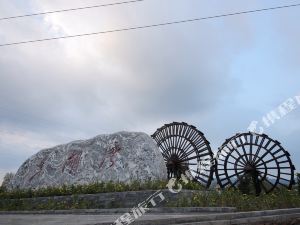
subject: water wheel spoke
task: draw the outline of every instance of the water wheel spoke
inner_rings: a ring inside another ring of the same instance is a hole
[[[199,177],[200,175],[205,177],[210,178],[210,176],[204,173],[200,173],[200,172],[192,169],[191,171],[195,172]]]
[[[241,154],[237,149],[232,150],[235,152],[236,152],[241,159],[244,163],[245,166],[247,164],[247,162]]]
[[[239,170],[245,170],[242,168],[228,168],[225,170],[234,170],[232,171]]]
[[[243,153],[246,159],[246,161],[249,161],[248,154],[247,156],[246,150],[244,144],[241,143],[243,143],[241,137],[239,137],[239,141],[240,140]]]
[[[226,161],[222,159],[217,159],[220,161],[222,161],[232,165],[234,165],[236,164],[229,161],[226,162]],[[245,166],[242,164],[237,164],[238,166],[243,167]]]
[[[200,158],[204,156],[208,156],[211,154],[208,152],[206,153],[194,156],[189,158],[185,158],[179,161],[182,162],[183,162],[195,159]]]
[[[206,180],[203,178],[199,176],[195,176],[195,179],[198,180],[199,180],[206,184],[208,181],[209,180]]]
[[[258,162],[259,162],[263,160],[268,154],[271,154],[271,152],[276,146],[277,145],[276,142],[272,141],[274,142],[273,146],[269,149],[265,148],[266,152],[261,156],[259,158],[255,163],[257,166]]]
[[[239,177],[236,175],[242,174],[240,173],[244,173],[244,171],[243,171],[236,173],[229,176],[227,176],[224,178],[220,180],[222,181],[226,179],[231,180],[229,179],[235,176]]]
[[[263,146],[263,144],[265,140],[265,136],[263,137],[262,138],[262,139],[259,145],[258,146],[258,147],[254,155],[252,162],[254,162],[255,163],[258,156]]]

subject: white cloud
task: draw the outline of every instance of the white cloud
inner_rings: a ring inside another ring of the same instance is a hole
[[[234,62],[244,53],[254,49],[264,35],[256,32],[257,21],[255,16],[239,16],[225,19],[135,31],[63,40],[1,48],[0,61],[0,119],[2,151],[13,151],[3,159],[19,158],[11,167],[15,168],[31,154],[41,148],[77,139],[87,138],[100,133],[109,133],[121,130],[139,130],[151,133],[164,123],[176,120],[182,120],[199,125],[200,129],[207,131],[210,138],[221,143],[223,137],[229,137],[233,131],[238,131],[250,123],[249,118],[255,118],[244,105],[246,100],[250,106],[256,100],[259,104],[260,98],[247,100],[238,98],[245,90],[239,85],[248,78],[241,73],[238,79],[232,76]],[[120,7],[115,7],[50,15],[1,23],[0,42],[25,40],[89,32],[182,19],[218,14],[249,8],[260,8],[272,3],[272,1],[250,3],[246,5],[236,1],[222,3],[215,1],[206,4],[195,0],[188,3],[179,1],[168,2],[152,1]],[[34,0],[17,6],[17,1],[9,1],[0,6],[0,12],[4,15],[15,15],[30,12],[70,8],[69,1],[40,1]],[[280,100],[272,98],[273,91],[269,89],[268,104],[277,104]],[[82,1],[72,1],[72,7],[83,6]],[[99,1],[86,1],[84,5],[99,4]],[[252,80],[258,79],[265,74],[253,74]],[[245,65],[253,66],[246,60]],[[11,168],[6,164],[2,169]],[[286,51],[292,47],[285,45]]]

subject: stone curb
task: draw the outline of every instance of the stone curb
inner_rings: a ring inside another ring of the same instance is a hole
[[[225,220],[207,221],[203,222],[187,223],[181,223],[176,225],[245,225],[243,224],[252,225],[261,225],[262,223],[265,225],[270,224],[286,224],[287,222],[291,222],[295,219],[299,219],[298,223],[300,220],[300,213],[295,213],[291,214],[285,214],[268,216],[252,217],[239,219]]]
[[[50,210],[28,211],[0,211],[0,215],[15,214],[117,214],[130,212],[131,208],[116,208],[114,209],[84,209],[62,210]],[[205,212],[209,213],[226,212],[235,212],[237,208],[233,207],[175,207],[164,207],[162,208],[152,208],[146,213],[149,214],[170,213],[194,213],[201,212],[201,213]]]
[[[202,222],[206,221],[206,225],[209,221],[214,222],[218,221],[235,220],[239,219],[243,221],[254,220],[261,217],[271,217],[286,218],[289,216],[296,215],[300,214],[300,208],[295,208],[293,209],[284,209],[274,210],[260,211],[244,212],[226,213],[222,213],[203,215],[180,218],[156,219],[158,220],[138,220],[133,223],[135,225],[154,225],[177,224],[194,224],[198,222]],[[112,223],[98,223],[96,224],[90,224],[93,225],[109,225]],[[247,224],[248,222],[242,223]],[[229,224],[234,224],[233,222]],[[239,224],[241,223],[236,223]]]

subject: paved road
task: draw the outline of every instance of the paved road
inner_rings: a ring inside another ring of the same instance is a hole
[[[151,214],[147,214],[141,217],[136,224],[143,225],[147,224],[156,225],[176,224],[180,223],[185,225],[198,224],[207,224],[210,220],[209,224],[224,224],[228,225],[233,224],[258,224],[258,222],[261,224],[299,224],[300,212],[300,208],[296,209],[288,209],[265,211],[230,213],[188,213],[182,214],[184,213]],[[0,217],[0,225],[109,225],[118,218],[121,214],[107,214],[89,215],[85,214],[81,215],[75,214],[37,214],[33,215],[27,214],[2,214]],[[292,221],[294,223],[287,223]]]
[[[0,215],[0,225],[84,225],[105,224],[111,223],[114,221],[122,214],[115,214],[111,215]],[[198,216],[201,214],[199,213],[195,214],[153,214],[145,215],[138,220],[152,220],[168,218],[181,218],[193,216],[197,215]]]

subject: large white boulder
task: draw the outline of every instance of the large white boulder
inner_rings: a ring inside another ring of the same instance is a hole
[[[88,140],[77,141],[47,149],[42,150],[24,162],[11,181],[10,185],[10,189],[20,188],[21,189],[46,187],[77,184],[86,184],[98,182],[122,182],[129,183],[133,181],[162,180],[167,179],[167,170],[162,156],[158,148],[152,138],[145,133],[129,132],[120,132],[109,135],[100,135]]]

